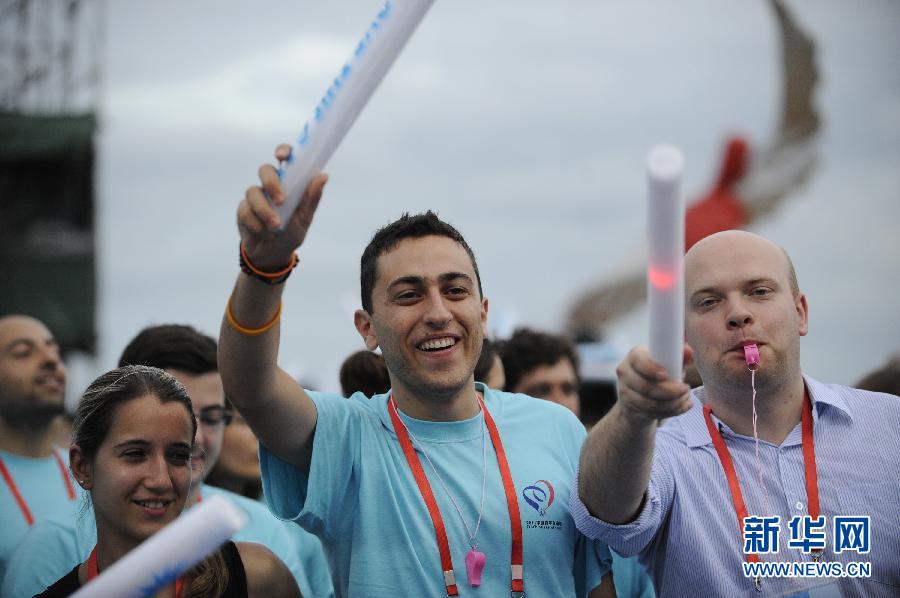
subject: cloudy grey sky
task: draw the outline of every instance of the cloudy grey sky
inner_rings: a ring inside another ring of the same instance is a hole
[[[333,388],[341,359],[362,346],[350,316],[358,302],[358,258],[374,229],[406,211],[435,210],[462,230],[476,251],[494,316],[557,330],[576,295],[611,272],[643,243],[645,204],[644,159],[649,148],[660,140],[678,144],[686,154],[685,191],[689,198],[710,185],[726,134],[740,131],[759,145],[771,141],[779,111],[779,52],[773,15],[763,0],[606,1],[438,0],[330,163],[331,182],[286,293],[281,360],[291,372]],[[186,2],[121,0],[109,3],[99,156],[100,358],[83,375],[112,366],[123,346],[143,325],[185,321],[215,335],[237,268],[236,204],[277,142],[294,138],[381,5],[378,0],[327,1]],[[787,5],[817,42],[822,79],[816,99],[824,120],[820,169],[770,218],[753,229],[784,245],[794,258],[811,310],[811,332],[802,345],[804,368],[815,377],[849,384],[900,348],[900,256],[896,231],[900,213],[900,3],[889,0],[790,0]],[[621,350],[646,341],[646,312],[641,309],[612,329],[611,338]]]

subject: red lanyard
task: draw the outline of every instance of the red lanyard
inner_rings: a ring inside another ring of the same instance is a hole
[[[19,506],[28,525],[32,526],[35,521],[23,497],[4,462],[0,456],[0,472]],[[55,449],[53,455],[57,462],[66,486],[68,499],[71,501],[75,499],[75,494],[73,486],[65,465],[63,461]]]
[[[447,535],[443,520],[432,490],[405,426],[399,417],[393,395],[388,402],[388,408],[394,429],[432,520],[436,535],[446,589],[448,596],[459,596]],[[518,502],[514,485],[500,436],[496,425],[480,396],[476,395],[484,415],[484,419],[496,454],[506,497],[510,521],[512,539],[511,546],[511,592],[524,593],[523,550],[522,528]]]
[[[95,545],[90,554],[87,564],[87,581],[90,582],[99,575],[99,569],[97,559],[97,547]],[[179,598],[184,584],[183,579],[179,578],[175,582],[175,598]]]
[[[816,464],[815,459],[812,418],[812,406],[810,398],[806,394],[801,417],[802,447],[804,461],[805,481],[809,515],[814,519],[818,518],[820,513]],[[727,479],[739,525],[743,542],[744,520],[748,515],[733,462],[723,439],[711,418],[712,410],[710,404],[705,404],[703,411],[709,433]],[[745,555],[746,562],[759,562],[759,556],[754,553],[749,553]]]

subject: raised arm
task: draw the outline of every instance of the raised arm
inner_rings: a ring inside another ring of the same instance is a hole
[[[218,352],[219,369],[227,396],[238,409],[261,441],[273,454],[305,471],[309,470],[317,413],[313,402],[301,387],[277,365],[280,332],[279,321],[284,283],[271,284],[241,272],[234,288],[221,329]],[[294,251],[301,245],[307,233],[327,179],[323,174],[312,180],[293,216],[282,230],[277,230],[282,223],[264,196],[266,192],[277,205],[285,201],[275,167],[266,164],[258,170],[262,186],[250,187],[239,205],[237,219],[246,259],[258,271],[277,274],[292,264]],[[279,160],[287,159],[291,146],[282,145],[275,152]]]
[[[666,369],[651,359],[645,346],[633,349],[617,368],[618,401],[610,411],[592,430],[584,444],[580,460],[579,496],[593,516],[609,523],[618,524],[634,521],[640,511],[649,482],[657,427],[661,420],[684,413],[691,408],[690,388],[682,382],[667,379]]]

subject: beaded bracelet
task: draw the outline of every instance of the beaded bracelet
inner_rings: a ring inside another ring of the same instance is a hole
[[[252,277],[271,285],[281,284],[288,278],[299,261],[296,251],[291,255],[290,263],[283,269],[276,272],[265,272],[254,266],[250,261],[246,253],[245,246],[241,241],[239,253],[240,257],[239,263],[242,272]]]
[[[244,327],[237,322],[233,315],[231,307],[231,297],[229,297],[225,312],[227,323],[237,332],[246,336],[257,336],[266,332],[274,326],[279,321],[282,311],[282,303],[280,302],[277,310],[272,319],[261,327],[254,329]]]

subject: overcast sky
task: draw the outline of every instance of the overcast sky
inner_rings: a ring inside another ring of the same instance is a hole
[[[604,277],[644,243],[645,157],[650,146],[663,140],[680,146],[686,155],[685,192],[689,199],[711,184],[726,134],[741,131],[756,145],[771,142],[779,112],[779,49],[774,19],[767,2],[744,0],[624,1],[438,0],[330,163],[330,183],[286,293],[280,362],[291,372],[333,389],[340,360],[362,346],[350,316],[359,303],[358,259],[373,230],[407,211],[435,210],[462,230],[475,250],[495,321],[559,330],[576,295]],[[277,142],[293,140],[382,4],[378,0],[324,1],[186,2],[109,1],[99,144],[100,355],[95,365],[74,367],[78,378],[112,366],[124,345],[142,326],[183,321],[215,335],[237,268],[236,204]],[[896,233],[900,213],[900,3],[889,0],[796,0],[786,3],[818,45],[821,79],[816,100],[824,119],[820,165],[810,180],[754,229],[783,245],[792,255],[810,305],[810,334],[801,344],[805,371],[826,381],[850,383],[900,349],[900,250]],[[647,340],[644,309],[613,327],[610,338],[621,351]]]

